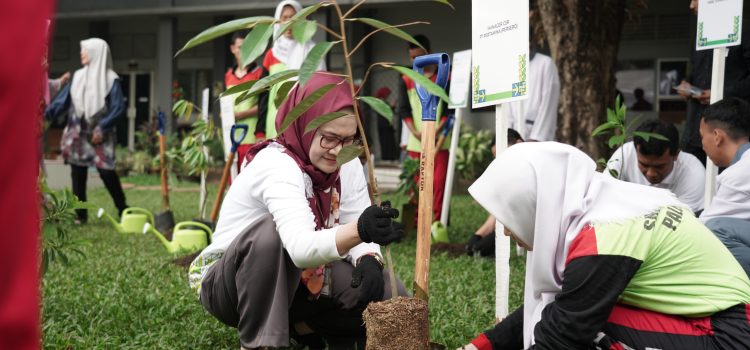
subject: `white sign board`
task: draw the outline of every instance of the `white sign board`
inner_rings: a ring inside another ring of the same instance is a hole
[[[741,44],[742,22],[743,0],[700,0],[698,7],[698,18],[696,42],[696,50],[704,50],[737,45]]]
[[[231,152],[231,127],[235,124],[234,109],[234,105],[235,95],[229,95],[220,98],[220,106],[223,142],[225,154],[225,160]],[[233,164],[231,171],[231,179],[233,180],[237,174],[236,164]],[[234,162],[238,161],[235,157]]]
[[[468,107],[468,96],[471,74],[471,50],[456,51],[453,56],[452,65],[450,85],[450,98],[451,102],[447,107],[451,109],[464,108]]]
[[[472,0],[472,108],[483,107],[527,98],[527,69],[529,61],[529,0]]]

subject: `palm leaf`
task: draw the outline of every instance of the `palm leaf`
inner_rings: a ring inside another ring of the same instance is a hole
[[[323,41],[315,45],[308,54],[301,66],[299,72],[299,80],[301,85],[305,84],[317,70],[320,61],[335,44],[340,43],[340,41],[332,42]]]
[[[245,100],[254,96],[258,95],[272,86],[279,83],[289,79],[297,75],[299,71],[293,69],[276,73],[263,78],[259,80],[253,85],[251,89],[241,94],[235,101],[235,103],[239,103]]]
[[[306,97],[290,111],[287,114],[282,122],[280,127],[279,134],[283,133],[287,128],[290,125],[302,115],[306,111],[310,108],[321,98],[336,86],[336,84],[327,84],[318,89]]]
[[[345,116],[351,115],[350,113],[342,112],[333,112],[315,118],[311,122],[306,125],[304,132],[307,133],[315,130],[324,124],[328,122],[339,118]]]
[[[281,84],[281,85],[277,91],[276,94],[275,98],[274,103],[277,108],[278,109],[283,102],[288,96],[290,91],[296,83],[295,81],[286,81]]]
[[[383,117],[391,124],[393,123],[393,112],[389,105],[380,99],[375,97],[369,96],[362,96],[357,99],[367,104],[380,115]]]
[[[297,20],[292,26],[292,32],[294,39],[300,43],[305,43],[311,39],[314,35],[317,30],[317,24],[315,21],[307,20]]]
[[[266,22],[271,23],[274,21],[274,17],[264,16],[256,16],[254,17],[250,17],[233,20],[216,26],[210,27],[189,40],[175,55],[175,57],[187,50],[191,48],[219,37],[239,30],[250,28],[260,22]]]
[[[248,91],[249,89],[253,87],[253,85],[259,80],[252,80],[235,85],[227,89],[227,90],[220,94],[220,97],[224,97],[230,95],[236,94],[236,93]]]
[[[401,39],[409,42],[427,51],[416,39],[409,34],[402,30],[384,22],[375,19],[369,18],[356,18],[355,21],[359,21],[386,32]]]
[[[336,161],[338,166],[341,166],[358,157],[362,153],[363,149],[362,147],[353,144],[344,147],[340,150],[337,156]]]
[[[447,0],[433,0],[433,1],[441,3],[446,5],[450,7],[454,10],[455,10],[455,7]]]
[[[440,87],[429,79],[423,75],[411,69],[405,67],[399,66],[386,66],[393,69],[410,78],[433,95],[440,97],[444,101],[449,104],[451,104],[451,101],[443,88]]]
[[[265,52],[269,39],[273,33],[273,24],[264,22],[256,24],[250,33],[246,37],[241,48],[241,59],[243,66],[247,66]]]

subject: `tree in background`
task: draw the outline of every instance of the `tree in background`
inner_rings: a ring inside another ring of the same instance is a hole
[[[597,1],[577,0],[537,0],[538,9],[546,38],[560,75],[561,88],[557,137],[559,141],[574,145],[595,158],[602,156],[606,151],[605,143],[594,138],[592,132],[600,124],[606,120],[607,108],[613,106],[615,99],[615,68],[623,26],[625,22],[633,17],[633,13],[646,6],[647,0],[601,0]]]

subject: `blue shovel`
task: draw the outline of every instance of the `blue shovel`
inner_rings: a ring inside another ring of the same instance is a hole
[[[440,98],[431,94],[421,86],[417,85],[416,91],[420,100],[422,109],[420,171],[417,232],[416,262],[414,288],[416,297],[428,301],[428,278],[429,268],[433,197],[434,160],[435,156],[435,124]],[[416,57],[412,68],[421,75],[424,71],[424,66],[437,65],[435,83],[445,90],[447,84],[450,67],[450,57],[445,53],[441,53]]]
[[[230,175],[231,167],[234,161],[234,156],[241,142],[246,136],[248,132],[248,126],[241,124],[234,124],[231,128],[230,136],[231,144],[231,149],[226,161],[223,171],[217,194],[212,209],[210,219],[212,223],[216,223],[220,206],[223,199],[223,194]],[[238,130],[242,131],[238,137],[236,132]]]

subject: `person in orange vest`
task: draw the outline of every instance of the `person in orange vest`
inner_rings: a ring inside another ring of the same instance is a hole
[[[416,91],[416,83],[410,78],[402,75],[402,94],[398,109],[398,114],[404,122],[410,133],[407,142],[407,153],[410,158],[419,159],[421,152],[421,132],[422,110],[420,101]],[[449,154],[449,146],[451,142],[450,132],[436,153],[434,167],[433,221],[439,221],[442,207]],[[430,40],[423,35],[415,35],[414,37],[423,47],[410,43],[408,51],[411,62],[417,57],[430,53]],[[440,102],[437,112],[440,117],[440,124],[436,130],[438,134],[444,128],[448,118],[445,114],[444,102]],[[436,66],[426,66],[423,74],[434,82],[436,78]],[[415,181],[419,183],[419,175],[415,174]]]
[[[256,95],[239,103],[234,105],[234,112],[235,124],[248,125],[248,133],[242,141],[237,150],[237,159],[243,160],[248,150],[260,139],[264,139],[263,123],[259,122],[258,113],[258,99]],[[241,58],[241,48],[248,33],[247,31],[237,31],[232,37],[230,46],[230,50],[235,59],[235,65],[226,71],[225,78],[225,84],[227,89],[246,82],[260,79],[262,74],[262,68],[253,62],[246,66],[243,66]],[[241,171],[242,161],[237,162],[238,172]]]

